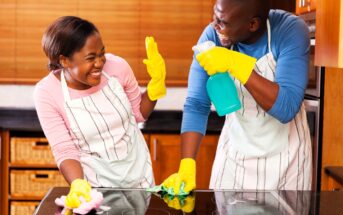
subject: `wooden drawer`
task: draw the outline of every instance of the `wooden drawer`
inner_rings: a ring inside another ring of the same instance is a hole
[[[55,161],[53,156],[48,142],[46,138],[19,138],[15,137],[11,139],[11,147],[10,149],[11,153],[10,160],[11,164],[22,164],[26,165],[29,164],[33,165],[37,164],[44,165],[48,164],[50,165],[54,165]]]
[[[11,170],[10,175],[10,190],[11,196],[16,197],[43,197],[48,190],[52,187],[57,186],[69,186],[60,172],[56,170]]]
[[[13,215],[32,215],[34,212],[36,208],[39,204],[39,202],[32,201],[28,202],[14,201],[12,201],[10,205],[10,214]]]

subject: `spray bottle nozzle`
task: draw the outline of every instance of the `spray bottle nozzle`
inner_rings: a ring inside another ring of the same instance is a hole
[[[207,41],[196,45],[192,47],[192,50],[197,54],[208,50],[213,47],[215,47],[215,43],[212,41]]]

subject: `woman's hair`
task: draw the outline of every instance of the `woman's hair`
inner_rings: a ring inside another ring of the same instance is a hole
[[[85,44],[87,38],[98,31],[94,24],[86,20],[73,16],[63,16],[54,21],[47,29],[43,36],[42,41],[42,47],[46,55],[49,59],[48,66],[49,71],[63,68],[61,64],[59,59],[60,55],[67,57],[71,57],[74,53],[80,50]]]

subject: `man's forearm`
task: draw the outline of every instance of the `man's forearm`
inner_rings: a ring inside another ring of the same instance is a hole
[[[181,135],[181,158],[192,158],[195,160],[196,160],[196,156],[201,142],[203,137],[203,135],[199,133],[195,132],[186,132],[182,134]]]
[[[258,104],[260,106],[266,111],[270,110],[273,106],[275,102],[278,95],[279,88],[278,84],[267,79],[261,76],[254,71],[253,71],[250,76],[248,80],[244,86],[254,98],[255,100]]]

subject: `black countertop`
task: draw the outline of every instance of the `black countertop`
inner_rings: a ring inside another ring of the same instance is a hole
[[[36,111],[33,109],[26,109],[4,108],[0,108],[0,128],[5,129],[19,131],[42,131],[37,115]],[[162,111],[157,110],[152,113],[149,118],[144,124],[142,131],[144,133],[180,133],[181,124],[182,118],[182,111]],[[209,117],[208,124],[207,133],[212,134],[219,134],[221,130],[224,123],[225,117],[219,117],[216,112],[211,112]]]
[[[183,202],[177,198],[171,199],[166,198],[162,199],[156,195],[148,193],[143,190],[135,189],[128,189],[124,190],[104,188],[97,189],[104,194],[104,199],[103,205],[111,207],[111,209],[103,214],[151,214],[155,215],[162,214],[198,214],[196,215],[209,214],[295,214],[299,215],[318,214],[327,214],[334,215],[343,213],[343,192],[322,192],[316,193],[308,191],[273,191],[269,192],[241,191],[227,191],[197,190]],[[54,200],[62,195],[66,195],[69,189],[58,187],[50,190],[35,211],[35,215],[58,214],[63,210],[55,205]],[[192,199],[195,204],[193,212],[187,213],[183,213],[180,209],[180,203],[182,209],[187,211],[192,209],[191,205]]]

